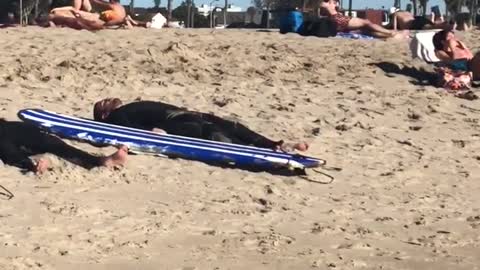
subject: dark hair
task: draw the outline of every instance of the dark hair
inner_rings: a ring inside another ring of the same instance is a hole
[[[447,35],[452,31],[443,30],[438,32],[433,36],[433,43],[435,50],[443,50],[444,45],[443,42],[445,42],[447,37]]]
[[[98,121],[102,121],[104,117],[108,117],[108,115],[111,112],[122,105],[122,101],[120,99],[116,98],[108,98],[102,100],[95,103],[94,108],[93,115],[94,113],[94,120]],[[104,102],[109,102],[107,106],[105,106]],[[108,114],[106,115],[103,114]]]

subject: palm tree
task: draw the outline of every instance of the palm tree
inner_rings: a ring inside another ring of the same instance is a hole
[[[477,24],[477,19],[476,21],[478,9],[478,0],[470,0],[470,6],[469,4],[471,15],[472,24],[475,25]]]
[[[413,7],[413,13],[415,17],[417,14],[417,9],[418,5],[417,4],[417,0],[411,0]]]
[[[130,10],[131,16],[134,16],[135,11],[134,10],[134,0],[130,0],[129,8]]]
[[[153,0],[155,9],[158,9],[161,3],[161,0]]]
[[[228,0],[225,0],[224,15],[224,25],[225,29],[227,25],[227,14],[228,4]]]
[[[426,16],[427,8],[427,6],[428,0],[420,0],[420,5],[422,8],[422,16]]]
[[[172,17],[172,0],[168,0],[167,5],[167,23],[169,23],[171,21]]]

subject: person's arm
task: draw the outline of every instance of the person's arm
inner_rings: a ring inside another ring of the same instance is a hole
[[[53,13],[61,11],[68,11],[77,10],[73,7],[69,6],[64,6],[66,7],[58,7],[51,10],[50,13]]]
[[[467,55],[467,59],[471,59],[473,58],[473,54],[472,53],[469,49],[463,42],[459,41],[457,41],[459,45],[460,49],[461,47]]]
[[[448,53],[443,50],[435,50],[435,54],[440,61],[443,62],[450,62],[454,60]]]
[[[107,2],[100,0],[92,0],[90,1],[101,7],[105,8],[112,9],[111,6],[111,4]]]

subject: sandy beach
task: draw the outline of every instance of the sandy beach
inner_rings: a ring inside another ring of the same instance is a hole
[[[43,108],[61,113],[92,118],[92,104],[101,98],[118,97],[126,102],[137,99],[158,100],[240,121],[253,129],[275,139],[304,140],[312,144],[307,154],[327,159],[329,166],[342,169],[325,171],[336,177],[332,184],[325,185],[308,182],[300,178],[214,167],[198,162],[130,154],[126,167],[118,169],[99,168],[87,170],[51,156],[56,168],[39,176],[0,164],[0,184],[15,194],[12,200],[0,199],[0,269],[143,269],[395,269],[480,270],[480,101],[463,100],[428,84],[426,75],[433,68],[419,60],[412,60],[407,42],[398,41],[364,41],[333,38],[325,39],[246,30],[109,30],[94,32],[28,27],[0,30],[0,99],[1,117],[18,121],[16,113],[23,108]],[[95,154],[110,154],[115,148],[102,149],[78,142],[68,143]],[[465,42],[475,51],[480,48],[479,31],[465,34]]]

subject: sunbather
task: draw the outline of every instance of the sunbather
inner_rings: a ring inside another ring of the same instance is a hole
[[[390,11],[391,23],[389,28],[396,30],[417,30],[438,29],[442,29],[451,28],[450,24],[443,22],[434,22],[430,20],[423,16],[415,16],[409,12],[405,11],[401,11],[394,7]]]
[[[320,6],[330,19],[336,23],[337,27],[337,32],[346,32],[359,30],[364,34],[373,36],[379,38],[406,38],[408,35],[408,31],[404,31],[400,32],[389,30],[379,25],[375,24],[370,21],[365,19],[349,17],[344,15],[337,11],[338,4],[338,0],[323,0]]]
[[[435,49],[435,54],[441,61],[450,65],[452,69],[468,71],[472,72],[472,76],[474,80],[480,80],[480,52],[477,52],[474,56],[472,53],[464,43],[457,39],[452,31],[443,30],[435,34],[433,38],[433,42]]]
[[[21,122],[10,122],[0,118],[0,159],[6,164],[15,166],[38,173],[45,172],[51,165],[47,159],[43,157],[35,159],[30,156],[47,153],[51,153],[72,162],[87,168],[102,166],[110,167],[118,165],[122,165],[125,163],[128,149],[125,146],[120,148],[117,152],[109,156],[95,156],[77,149],[67,144],[57,137],[45,133],[33,125]]]
[[[289,151],[293,150],[306,151],[309,146],[305,143],[288,144],[283,141],[273,141],[252,131],[240,123],[226,120],[211,114],[190,111],[176,106],[159,102],[149,101],[141,101],[135,102],[122,106],[121,100],[117,98],[108,98],[95,103],[94,108],[94,120],[129,127],[137,128],[156,132],[204,139],[232,143]]]
[[[49,20],[54,23],[78,29],[95,30],[99,30],[111,26],[118,26],[126,24],[126,12],[124,8],[120,3],[120,0],[109,0],[109,2],[105,2],[101,0],[91,0],[95,4],[105,10],[99,14],[95,13],[91,13],[91,5],[90,0],[75,0],[74,6],[61,7],[54,9],[50,12]],[[66,19],[63,18],[73,18],[76,20]]]

